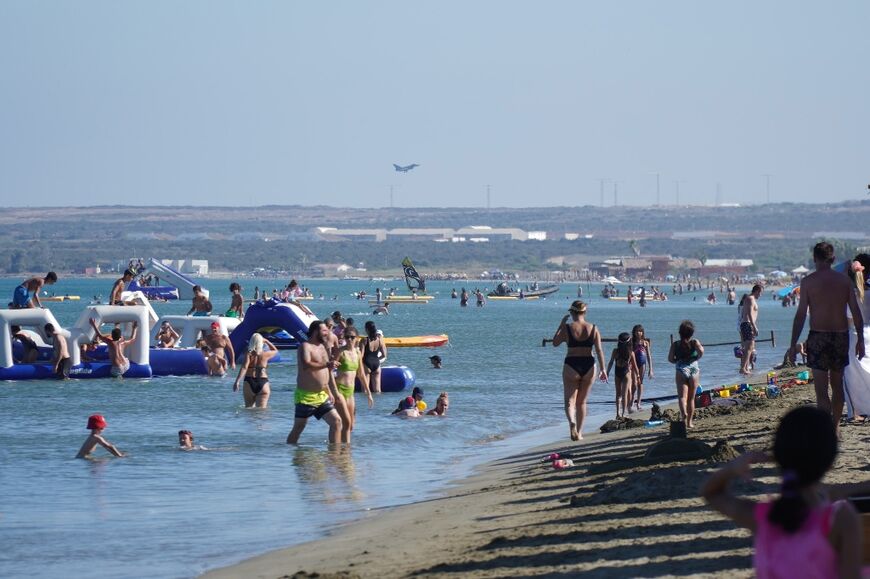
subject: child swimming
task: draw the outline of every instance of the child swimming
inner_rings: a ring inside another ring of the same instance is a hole
[[[102,446],[112,454],[117,457],[124,457],[125,455],[103,437],[102,432],[107,427],[107,423],[105,419],[102,415],[96,414],[89,417],[87,425],[87,428],[91,430],[91,433],[83,444],[75,458],[88,458],[97,445]]]
[[[859,577],[861,573],[862,526],[859,515],[847,501],[831,502],[826,496],[820,481],[833,464],[837,453],[837,439],[830,414],[810,405],[792,409],[782,419],[774,437],[773,458],[781,471],[782,483],[780,496],[772,501],[759,503],[733,495],[727,487],[734,478],[749,478],[752,464],[771,460],[766,454],[756,452],[742,455],[712,475],[702,487],[702,495],[710,506],[731,519],[738,525],[752,531],[754,536],[754,565],[756,576],[762,579],[778,577]]]

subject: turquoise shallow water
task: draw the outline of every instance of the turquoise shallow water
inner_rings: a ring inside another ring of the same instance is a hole
[[[370,509],[414,501],[435,493],[474,464],[528,442],[530,432],[566,424],[561,403],[561,348],[539,347],[542,337],[550,337],[578,287],[570,284],[550,299],[525,302],[491,302],[484,308],[462,308],[448,294],[461,284],[433,282],[430,289],[439,295],[430,305],[396,305],[391,316],[374,318],[388,336],[449,333],[450,346],[433,350],[392,349],[388,361],[413,367],[431,405],[440,390],[450,391],[450,417],[402,420],[387,416],[400,398],[397,394],[380,395],[371,411],[358,396],[358,421],[351,452],[327,451],[325,425],[311,420],[297,449],[283,443],[292,422],[295,363],[270,367],[273,391],[268,411],[244,410],[240,394],[232,393],[232,378],[175,377],[146,380],[101,380],[0,383],[0,542],[0,576],[66,577],[186,577],[272,549],[316,538],[339,523],[365,515]],[[667,303],[652,303],[645,309],[597,297],[598,287],[584,288],[590,304],[588,317],[609,337],[642,322],[652,340],[656,376],[646,384],[648,397],[673,393],[673,369],[666,361],[668,337],[685,317],[694,320],[702,343],[736,340],[736,307],[705,304],[706,291],[677,296]],[[322,317],[338,309],[361,324],[368,318],[368,306],[349,295],[360,288],[373,293],[375,284],[365,281],[310,281],[311,290],[330,299],[308,303]],[[794,311],[763,295],[759,322],[763,338],[775,329],[779,346],[760,345],[758,366],[763,369],[781,361]],[[84,461],[73,458],[86,435],[87,415],[102,412],[110,424],[104,435],[131,456]],[[112,280],[62,279],[53,291],[83,296],[80,302],[49,304],[61,324],[74,323],[92,294],[107,294]],[[702,361],[702,382],[706,387],[739,381],[731,347],[710,348]],[[595,383],[589,413],[600,418],[613,413],[613,384]],[[229,307],[228,280],[204,280],[218,312]],[[187,427],[209,451],[177,452],[176,432]],[[154,304],[159,314],[185,313],[188,303]],[[19,280],[0,280],[0,295],[8,297]],[[432,370],[427,357],[437,352],[444,360],[444,369]],[[239,280],[250,296],[255,280]],[[256,280],[259,287],[276,287],[279,282]]]

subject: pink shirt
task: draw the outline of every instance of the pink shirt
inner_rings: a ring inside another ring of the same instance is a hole
[[[778,525],[771,522],[767,518],[772,506],[772,502],[757,504],[755,508],[756,530],[754,540],[754,568],[758,579],[829,578],[838,578],[838,555],[828,540],[834,511],[837,503],[823,505],[812,510],[800,529],[794,533],[788,533]]]

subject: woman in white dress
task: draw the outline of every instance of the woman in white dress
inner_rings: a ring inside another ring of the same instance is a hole
[[[854,353],[858,335],[850,322],[850,362],[844,371],[844,380],[849,418],[870,417],[870,356],[865,356],[862,360],[858,360]],[[864,324],[863,333],[865,345],[870,345],[870,286],[867,281],[870,276],[870,254],[858,254],[847,268],[847,273],[855,285],[858,300]]]

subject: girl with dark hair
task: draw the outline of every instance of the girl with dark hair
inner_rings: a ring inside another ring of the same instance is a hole
[[[855,355],[857,343],[859,336],[851,322],[849,351],[851,358],[849,363],[844,369],[843,379],[845,388],[848,416],[857,419],[870,417],[870,356],[859,359]],[[853,260],[847,264],[847,273],[853,283],[859,309],[863,318],[863,336],[865,345],[870,343],[870,286],[868,282],[870,278],[870,255],[863,253],[855,256]],[[851,319],[851,311],[847,309],[847,316]]]
[[[364,326],[367,335],[360,345],[362,363],[369,383],[371,392],[381,393],[381,382],[380,384],[381,372],[380,367],[387,357],[387,350],[383,338],[383,334],[378,331],[374,322],[368,320]]]
[[[803,577],[826,577],[857,578],[861,575],[862,545],[862,528],[859,515],[847,501],[827,501],[820,481],[834,461],[837,451],[837,439],[830,414],[814,407],[804,406],[792,410],[783,417],[775,434],[773,457],[781,472],[782,484],[780,496],[773,501],[760,503],[737,497],[730,492],[729,483],[736,478],[749,478],[752,463],[769,462],[770,456],[756,452],[742,455],[712,475],[702,487],[702,495],[710,506],[754,534],[754,568],[758,578]]]
[[[619,333],[617,347],[613,350],[612,355],[607,367],[607,373],[609,377],[611,368],[615,367],[616,416],[617,420],[631,411],[632,393],[632,388],[637,379],[638,369],[631,343],[631,336],[628,332]]]
[[[681,417],[684,421],[687,429],[693,428],[693,420],[695,408],[695,399],[696,391],[700,381],[700,372],[698,361],[704,354],[704,349],[700,342],[693,338],[695,328],[693,323],[689,320],[684,320],[679,327],[680,340],[671,344],[668,356],[669,362],[675,364],[675,380]]]
[[[632,348],[638,370],[637,382],[634,385],[634,400],[637,410],[641,409],[643,390],[644,371],[648,368],[648,375],[651,380],[653,377],[653,369],[651,349],[651,341],[646,338],[644,329],[642,325],[638,324],[633,327],[631,339],[632,343]],[[633,398],[629,398],[630,406]]]

